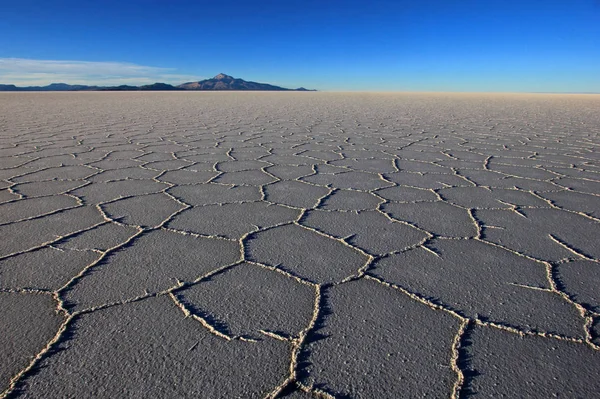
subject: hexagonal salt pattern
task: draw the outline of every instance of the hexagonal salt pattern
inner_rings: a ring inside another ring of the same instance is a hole
[[[600,338],[599,152],[600,116],[599,96],[279,93],[0,93],[0,383],[0,397],[394,398],[399,397],[598,397]]]

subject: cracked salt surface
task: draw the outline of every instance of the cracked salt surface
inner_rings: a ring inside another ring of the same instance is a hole
[[[274,93],[0,93],[0,301],[0,397],[145,397],[264,398],[531,397],[599,397],[600,351],[600,218],[599,96]]]

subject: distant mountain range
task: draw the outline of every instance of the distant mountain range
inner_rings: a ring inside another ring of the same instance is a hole
[[[103,91],[230,91],[234,90],[247,91],[317,91],[315,90],[309,90],[302,87],[297,89],[289,89],[269,84],[247,81],[221,73],[210,79],[207,79],[195,82],[189,82],[175,86],[164,83],[156,83],[148,85],[136,86],[125,85],[115,86],[99,86],[77,85],[71,85],[64,83],[55,83],[45,86],[38,86],[20,87],[10,84],[0,84],[0,91]]]

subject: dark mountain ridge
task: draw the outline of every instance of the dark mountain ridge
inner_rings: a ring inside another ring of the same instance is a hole
[[[221,73],[210,79],[201,80],[196,82],[189,82],[176,86],[164,83],[156,83],[148,85],[136,86],[127,85],[113,86],[70,85],[65,83],[55,83],[45,86],[39,86],[19,87],[12,84],[0,84],[0,91],[183,91],[187,90],[198,91],[232,91],[236,90],[245,91],[317,91],[315,90],[309,90],[302,87],[297,89],[289,89],[269,84],[247,81]]]
[[[307,89],[289,89],[265,83],[261,83],[250,81],[246,81],[242,79],[234,77],[221,73],[210,79],[207,79],[195,82],[189,82],[176,86],[188,90],[209,90],[214,91],[237,90],[269,91],[295,91],[299,90],[304,91]]]

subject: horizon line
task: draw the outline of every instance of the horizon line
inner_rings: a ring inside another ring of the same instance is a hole
[[[600,95],[600,92],[552,91],[487,91],[433,90],[344,90],[337,89],[333,90],[308,89],[306,92],[330,93],[352,93],[361,94],[359,93],[400,94],[424,94],[422,93],[431,94],[541,94],[574,95]],[[142,92],[216,92],[224,93],[231,92],[251,92],[256,93],[263,92],[267,93],[272,92],[278,93],[287,92],[305,92],[294,89],[290,89],[284,88],[284,90],[215,90],[196,90],[192,89],[170,90],[142,90]],[[178,87],[174,85],[162,82],[158,82],[138,86],[126,84],[119,85],[107,86],[84,84],[70,84],[62,82],[56,82],[43,86],[19,86],[12,84],[0,83],[0,86],[13,86],[19,89],[37,87],[47,87],[54,84],[64,84],[72,86],[82,86],[104,88],[128,86],[135,87],[151,86],[155,84],[165,84]],[[29,91],[9,90],[0,90],[0,93],[81,93],[104,92],[121,92],[121,91],[101,90],[33,90]],[[123,90],[124,93],[128,90]]]

